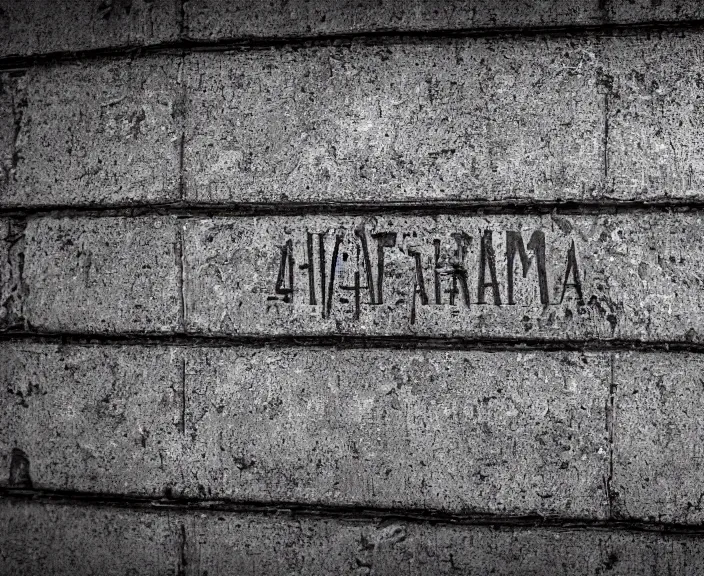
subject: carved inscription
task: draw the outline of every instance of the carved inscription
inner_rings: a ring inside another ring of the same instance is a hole
[[[473,234],[463,231],[422,238],[416,233],[401,230],[371,231],[361,225],[352,230],[304,231],[288,239],[274,250],[276,277],[268,301],[291,305],[304,303],[315,307],[324,319],[341,314],[360,319],[368,307],[409,305],[409,323],[415,324],[418,307],[441,306],[470,309],[474,306],[543,306],[560,305],[568,296],[580,306],[584,304],[583,276],[574,239],[561,237],[556,246],[551,246],[543,230],[510,230],[480,229]]]

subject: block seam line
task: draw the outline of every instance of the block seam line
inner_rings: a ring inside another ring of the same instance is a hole
[[[188,25],[184,8],[183,30],[178,40],[139,44],[126,42],[102,47],[47,52],[26,55],[8,54],[0,56],[0,71],[13,71],[25,69],[37,65],[110,57],[140,57],[152,54],[171,54],[175,51],[202,51],[243,50],[280,47],[289,48],[338,45],[357,41],[378,43],[406,41],[416,42],[428,39],[477,38],[523,38],[548,36],[552,37],[601,34],[606,36],[621,33],[641,32],[645,34],[656,32],[676,32],[704,29],[704,19],[670,20],[645,20],[629,23],[598,22],[591,24],[564,24],[552,26],[541,25],[526,27],[519,26],[463,28],[444,28],[431,30],[420,28],[403,29],[373,28],[361,31],[346,31],[316,34],[265,36],[247,35],[227,36],[214,40],[189,38]]]

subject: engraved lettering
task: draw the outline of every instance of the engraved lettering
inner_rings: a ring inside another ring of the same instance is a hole
[[[478,304],[485,304],[485,289],[488,287],[492,288],[494,304],[501,305],[501,300],[499,290],[499,285],[497,280],[495,256],[491,230],[485,230],[481,240],[478,285]],[[487,263],[489,268],[490,280],[486,282],[486,271]]]
[[[395,232],[372,233],[372,236],[377,243],[377,286],[378,292],[376,302],[378,304],[383,304],[383,289],[384,267],[385,262],[384,251],[385,248],[391,248],[396,245],[397,235]]]
[[[507,280],[507,297],[509,305],[514,305],[514,263],[516,254],[519,255],[523,273],[523,278],[527,277],[533,258],[528,256],[521,233],[516,231],[506,231]],[[538,279],[540,295],[540,302],[546,307],[549,303],[549,295],[545,256],[545,234],[541,231],[534,231],[528,243],[528,250],[533,251],[536,261]]]
[[[573,287],[577,294],[579,306],[584,304],[580,275],[577,262],[575,244],[573,239],[569,250],[568,248],[566,269],[564,279],[560,303],[562,304],[568,286]],[[572,282],[568,282],[571,273],[572,275]]]

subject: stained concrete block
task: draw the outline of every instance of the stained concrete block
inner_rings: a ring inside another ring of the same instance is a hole
[[[669,353],[637,354],[621,354],[616,357],[614,379],[617,386],[614,437],[614,468],[613,489],[616,495],[615,510],[620,517],[679,523],[701,523],[704,518],[702,506],[702,477],[704,470],[701,439],[704,435],[704,424],[701,417],[701,408],[704,397],[704,359],[697,355]]]
[[[284,2],[247,2],[243,0],[224,2],[217,0],[185,0],[184,5],[186,36],[201,40],[217,40],[248,37],[261,38],[308,37],[369,32],[396,32],[448,30],[518,29],[641,23],[696,20],[703,18],[704,10],[698,1],[651,0],[582,0],[576,3],[565,0],[491,0],[487,1],[429,0],[415,0],[400,3],[389,0],[350,0],[331,2],[320,0],[291,0]]]
[[[698,575],[704,560],[704,545],[702,538],[654,533],[609,532],[597,530],[459,526],[425,523],[407,523],[392,520],[376,523],[361,523],[321,519],[274,517],[253,517],[234,520],[228,515],[214,513],[198,517],[187,524],[187,548],[188,568],[195,574],[207,573],[211,576],[234,574],[328,574],[423,575],[452,574],[512,576],[575,576],[601,574],[628,576],[636,574],[659,574]]]
[[[8,218],[0,220],[0,329],[17,328],[23,328],[23,300],[26,295],[26,285],[23,280],[23,271],[24,237],[25,223],[19,219]]]
[[[505,38],[497,39],[448,39],[374,46],[359,42],[344,46],[242,51],[231,53],[197,53],[185,58],[188,81],[188,114],[184,158],[186,198],[199,202],[354,201],[452,200],[581,199],[600,193],[603,182],[603,100],[596,71],[599,64],[599,45],[591,39]]]
[[[183,110],[183,94],[180,82],[181,59],[173,56],[91,61],[84,63],[30,68],[23,80],[23,91],[15,96],[14,117],[16,123],[15,156],[4,192],[0,187],[0,203],[4,205],[122,204],[171,201],[179,198],[181,129]]]
[[[210,349],[186,360],[187,431],[193,439],[185,495],[260,501],[428,509],[463,512],[604,518],[609,513],[604,481],[608,475],[608,445],[605,425],[611,367],[608,356],[570,353],[499,353],[295,348],[291,349]]]
[[[704,191],[704,81],[701,71],[704,60],[701,50],[704,34],[700,31],[689,31],[685,33],[655,33],[651,35],[628,36],[612,38],[605,46],[611,85],[608,96],[608,164],[609,186],[613,186],[615,196],[622,199],[689,198],[701,199]]]
[[[178,227],[172,219],[151,217],[131,218],[42,218],[30,220],[24,234],[24,265],[23,280],[28,292],[24,300],[24,320],[32,328],[44,331],[90,332],[161,332],[178,330],[181,324],[180,262],[181,258]]]
[[[1,484],[12,487],[159,497],[163,495],[262,502],[285,502],[390,508],[420,508],[470,513],[562,515],[572,517],[605,518],[608,509],[604,482],[608,472],[608,448],[605,423],[610,371],[608,356],[571,353],[506,353],[340,350],[300,347],[283,349],[68,346],[6,343],[0,346],[0,414],[5,424],[0,435]]]
[[[75,576],[102,574],[111,576],[163,574],[176,575],[179,571],[181,536],[178,526],[167,513],[137,512],[122,509],[42,503],[33,503],[26,501],[0,500],[0,573],[18,576],[45,574]]]
[[[605,573],[623,576],[635,574],[660,574],[697,575],[704,560],[702,537],[660,533],[606,532],[600,530],[447,525],[389,520],[377,522],[317,518],[218,512],[163,512],[1,500],[0,515],[4,528],[0,572],[10,574],[174,574],[193,575],[316,574],[398,574],[423,575],[452,573],[515,576],[591,575]]]
[[[636,212],[616,215],[546,216],[330,217],[286,217],[194,219],[188,222],[184,239],[186,324],[190,331],[209,334],[308,335],[355,334],[368,336],[411,335],[443,337],[538,339],[635,339],[649,341],[703,341],[704,323],[700,313],[704,306],[699,270],[704,251],[701,232],[702,216],[697,213]],[[521,246],[528,274],[522,263]],[[513,298],[508,283],[513,282]]]
[[[1,198],[6,189],[11,176],[15,160],[14,156],[15,146],[15,114],[16,80],[9,74],[0,74],[0,196]]]
[[[666,22],[683,22],[700,20],[704,18],[704,6],[699,0],[606,0],[607,17],[610,22],[619,23],[643,23]]]
[[[0,0],[0,56],[22,56],[65,51],[85,50],[156,44],[177,39],[180,28],[180,10],[178,0],[109,0],[105,1],[85,0]]]
[[[160,497],[183,476],[181,455],[183,447],[182,360],[177,349],[157,348],[82,346],[65,346],[4,343],[0,347],[0,413],[3,424],[0,436],[0,486],[121,494],[135,494]]]

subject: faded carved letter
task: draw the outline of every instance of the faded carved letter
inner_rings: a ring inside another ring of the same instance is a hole
[[[478,288],[478,304],[485,304],[485,289],[488,287],[492,288],[494,303],[496,305],[501,305],[501,301],[496,272],[496,263],[491,230],[485,230],[481,240]],[[486,282],[486,271],[487,263],[489,268],[490,280]]]
[[[578,300],[578,304],[581,305],[584,303],[580,275],[577,262],[575,244],[573,239],[571,245],[568,251],[566,268],[560,302],[561,304],[563,302],[567,287],[570,286],[574,288],[577,294]],[[568,282],[571,273],[572,277],[572,282]]]
[[[384,249],[394,247],[396,243],[397,235],[395,232],[372,233],[372,237],[377,241],[377,287],[378,293],[376,301],[377,304],[383,304],[383,284],[385,257],[384,256]],[[369,289],[373,292],[373,288]]]
[[[526,278],[533,258],[528,256],[521,233],[516,231],[506,231],[506,238],[508,304],[514,305],[514,263],[517,252],[522,266],[523,278]],[[541,304],[546,307],[549,303],[549,296],[545,256],[545,236],[543,232],[536,230],[532,234],[528,244],[528,249],[533,251],[536,261]]]
[[[284,246],[280,247],[280,263],[275,288],[275,293],[283,296],[283,301],[290,304],[293,300],[294,284],[294,264],[292,240],[288,240]],[[286,280],[288,280],[288,286],[286,286]]]

